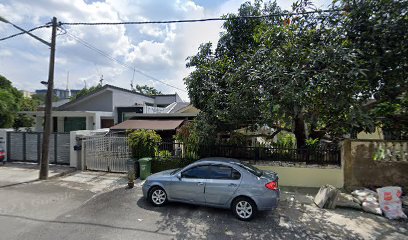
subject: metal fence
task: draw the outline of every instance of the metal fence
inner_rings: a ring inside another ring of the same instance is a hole
[[[130,157],[130,152],[128,144],[128,137],[119,137],[105,136],[103,137],[93,137],[83,140],[83,147],[82,149],[83,153],[85,168],[88,170],[93,170],[113,172],[127,172],[126,162]]]
[[[157,158],[169,158],[169,156],[177,158],[193,158],[216,157],[236,158],[237,159],[244,160],[272,162],[279,162],[302,163],[308,164],[335,165],[341,165],[341,157],[340,148],[337,146],[322,146],[310,148],[303,148],[299,149],[289,146],[280,145],[270,146],[248,146],[226,145],[202,145],[198,146],[194,149],[189,149],[182,144],[167,142],[158,143],[158,151],[154,157]]]
[[[221,157],[234,158],[242,160],[278,162],[284,162],[329,165],[327,164],[340,165],[341,161],[340,148],[331,146],[299,149],[290,147],[280,146],[259,146],[253,147],[245,146],[223,145],[203,145],[192,148],[181,143],[167,142],[158,142],[157,149],[152,157],[157,160],[171,160],[169,161],[164,161],[169,163],[173,160],[192,160],[207,157]],[[85,169],[91,170],[115,172],[127,172],[127,161],[131,156],[131,151],[128,144],[128,138],[111,136],[105,136],[91,137],[84,140],[82,144],[83,158]]]
[[[7,157],[8,161],[33,162],[39,162],[41,158],[42,146],[42,132],[7,132]],[[70,133],[54,133],[50,136],[49,151],[49,162],[55,164],[70,164]]]

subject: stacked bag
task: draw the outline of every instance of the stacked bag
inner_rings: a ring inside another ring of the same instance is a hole
[[[342,193],[337,189],[330,185],[323,185],[315,197],[314,201],[318,207],[322,208],[333,209],[336,207],[346,207],[350,208],[361,209],[367,212],[379,215],[383,215],[389,219],[406,219],[407,217],[402,208],[402,203],[401,199],[402,195],[402,191],[400,187],[391,186],[389,187],[378,188],[376,192],[365,188],[356,190],[349,194]]]
[[[361,190],[356,190],[351,193],[354,198],[358,200],[364,211],[375,214],[380,215],[382,215],[382,211],[379,204],[378,199],[378,194],[375,192],[369,189],[359,189]]]
[[[379,198],[379,204],[384,213],[385,216],[390,219],[406,219],[407,217],[404,213],[402,209],[402,202],[401,200],[402,192],[400,187],[385,187],[381,188],[378,188],[377,191]]]

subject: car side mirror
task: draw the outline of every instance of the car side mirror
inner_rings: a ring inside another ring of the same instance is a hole
[[[177,173],[176,176],[180,181],[182,177],[181,174],[181,173]]]

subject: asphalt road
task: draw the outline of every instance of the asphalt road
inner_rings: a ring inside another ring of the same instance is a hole
[[[65,181],[63,178],[55,180],[31,183],[5,188],[0,188],[0,239],[73,239],[192,239],[374,239],[403,239],[408,237],[408,223],[403,221],[390,221],[382,217],[356,211],[340,209],[332,210],[321,210],[309,203],[308,194],[295,192],[289,189],[284,195],[281,205],[277,211],[261,213],[252,222],[242,222],[234,218],[229,210],[225,210],[173,203],[161,208],[153,207],[143,199],[140,185],[128,190],[122,182],[118,181],[115,187],[100,188],[96,191],[86,182]]]

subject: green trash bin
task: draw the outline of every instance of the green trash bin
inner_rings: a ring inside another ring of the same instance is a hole
[[[142,158],[138,160],[140,168],[140,178],[141,180],[145,180],[150,174],[151,176],[151,164],[152,158],[146,157],[147,158]]]

